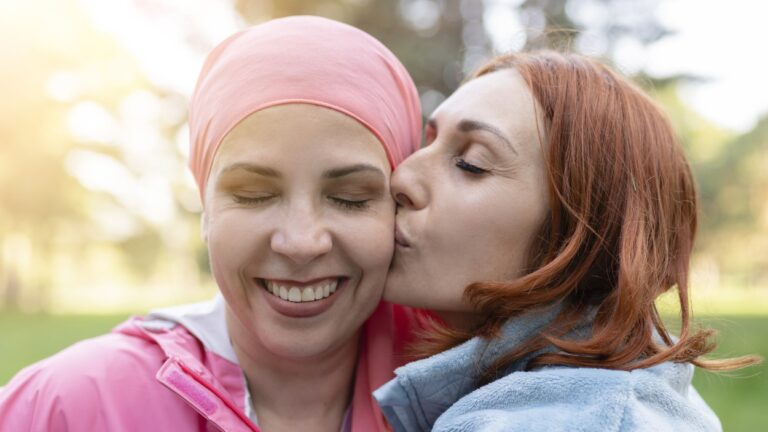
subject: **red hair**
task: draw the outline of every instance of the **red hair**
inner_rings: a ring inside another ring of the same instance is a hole
[[[431,355],[478,335],[493,338],[507,319],[559,302],[563,305],[552,322],[534,337],[500,357],[479,378],[486,383],[507,366],[546,347],[554,347],[555,351],[533,356],[527,366],[564,365],[628,370],[651,366],[667,361],[692,363],[710,369],[731,369],[759,362],[756,356],[714,361],[700,358],[714,349],[713,329],[691,330],[689,292],[689,262],[697,225],[697,200],[693,177],[678,139],[662,110],[641,90],[603,64],[581,55],[540,51],[499,56],[482,66],[470,79],[504,69],[514,69],[522,76],[539,105],[548,143],[541,142],[548,176],[550,211],[540,231],[535,247],[529,253],[529,266],[524,275],[511,282],[476,282],[467,287],[464,295],[486,319],[469,333],[435,324],[414,351],[422,355]],[[671,338],[654,304],[658,296],[676,287],[680,305],[681,333],[676,341]],[[588,338],[575,340],[567,337],[568,332],[583,324],[586,316],[594,314]],[[661,344],[654,339],[655,334],[661,337]]]

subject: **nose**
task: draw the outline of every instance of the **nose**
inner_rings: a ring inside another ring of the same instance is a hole
[[[425,148],[416,152],[398,166],[392,176],[390,188],[393,197],[399,209],[419,210],[427,205],[429,198],[429,191],[425,176],[430,170],[428,162],[428,156]]]
[[[332,248],[332,241],[331,234],[324,222],[317,214],[317,212],[307,206],[288,208],[288,214],[283,216],[277,228],[273,233],[270,239],[270,246],[273,251],[286,257],[298,265],[304,265],[329,252]]]

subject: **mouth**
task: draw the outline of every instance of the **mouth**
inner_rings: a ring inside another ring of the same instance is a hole
[[[309,303],[319,301],[332,296],[336,293],[338,287],[343,281],[344,277],[328,277],[305,282],[282,280],[258,279],[260,285],[270,294],[283,300],[294,303]]]
[[[394,237],[395,243],[396,245],[401,247],[408,248],[410,247],[410,243],[408,242],[407,238],[402,232],[398,226],[396,224],[395,228]]]

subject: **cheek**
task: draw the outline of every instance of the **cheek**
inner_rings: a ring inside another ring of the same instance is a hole
[[[533,200],[519,199],[521,200],[511,200],[499,208],[499,216],[488,222],[489,229],[496,234],[487,239],[489,245],[490,261],[497,267],[495,272],[496,277],[510,280],[521,276],[526,267],[528,254],[534,243],[535,238],[546,215],[546,208]]]
[[[391,261],[394,248],[394,208],[390,211],[384,212],[365,218],[349,218],[342,224],[343,230],[339,230],[339,241],[347,251],[347,255],[369,276],[375,276],[384,277]]]
[[[440,260],[431,260],[434,267],[431,272],[454,273],[450,276],[469,283],[485,279],[510,279],[518,276],[525,263],[527,252],[544,216],[545,208],[530,195],[526,193],[514,193],[499,188],[468,194],[465,199],[449,207],[444,205],[437,213],[440,217],[431,218],[429,225],[431,232],[430,241],[434,246],[431,250],[435,257],[444,257]]]
[[[208,222],[208,245],[209,255],[214,272],[218,269],[231,268],[243,265],[253,258],[253,252],[267,245],[262,237],[266,237],[263,228],[265,224],[257,218],[234,210],[214,215]]]

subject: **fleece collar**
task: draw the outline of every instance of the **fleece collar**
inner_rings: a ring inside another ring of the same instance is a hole
[[[510,348],[524,342],[534,335],[553,320],[560,306],[553,306],[545,310],[532,312],[510,320],[503,325],[501,336],[490,341],[477,337],[451,349],[428,358],[410,363],[397,369],[395,378],[373,393],[394,430],[404,430],[404,425],[418,425],[421,430],[430,430],[438,417],[457,401],[477,388],[477,379],[481,370]],[[523,370],[528,362],[528,357],[510,365],[509,371]]]

